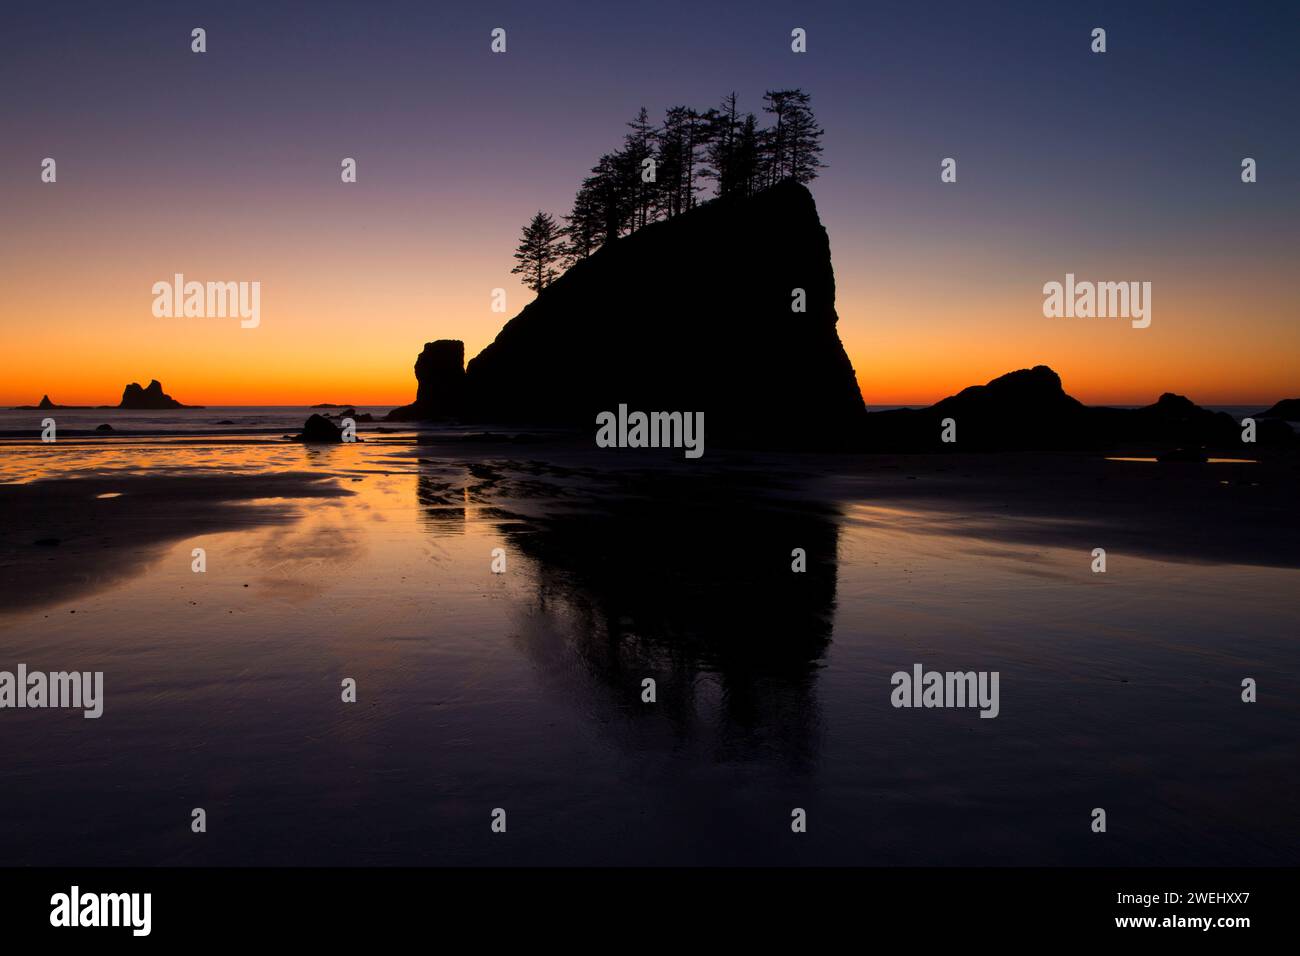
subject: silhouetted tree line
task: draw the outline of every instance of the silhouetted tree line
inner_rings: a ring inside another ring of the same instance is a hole
[[[524,228],[513,272],[523,275],[527,287],[538,292],[567,267],[593,254],[600,246],[657,220],[674,218],[696,206],[698,196],[711,181],[716,196],[750,195],[790,177],[804,184],[816,178],[821,167],[822,133],[810,106],[810,95],[798,89],[769,91],[764,94],[763,112],[771,117],[771,125],[761,128],[754,113],[740,113],[735,92],[725,96],[719,107],[702,111],[681,105],[669,108],[660,124],[653,123],[644,107],[630,123],[621,148],[601,156],[581,185],[563,225],[541,210]]]

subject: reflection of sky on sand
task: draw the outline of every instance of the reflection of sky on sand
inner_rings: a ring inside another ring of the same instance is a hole
[[[338,473],[356,469],[368,470],[385,465],[384,452],[403,440],[402,434],[369,439],[360,444],[319,447],[252,437],[211,439],[195,438],[165,439],[61,438],[56,442],[0,441],[0,482],[29,481],[50,477],[74,477],[115,473],[174,473],[179,475],[212,472],[225,474],[322,468]],[[390,463],[400,467],[403,460],[395,459]]]
[[[469,462],[370,444],[333,450],[276,446],[164,449],[152,468],[319,469],[352,494],[292,502],[295,520],[172,541],[151,565],[105,590],[0,618],[4,663],[105,670],[106,716],[97,722],[27,711],[5,713],[5,788],[12,806],[0,826],[0,848],[11,861],[59,863],[755,863],[1278,862],[1294,858],[1297,711],[1294,630],[1297,571],[1172,563],[1111,551],[1106,575],[1092,575],[1090,550],[1041,543],[1041,518],[978,516],[859,500],[828,510],[759,491],[721,490],[715,502],[681,489],[546,465],[524,458]],[[1001,671],[1001,717],[982,721],[970,710],[901,711],[889,707],[890,673],[912,666]],[[149,452],[115,447],[87,455],[81,466],[102,472],[149,468]],[[184,822],[192,806],[205,805],[219,840],[193,841]],[[1114,839],[1100,844],[1086,828],[1092,806],[1110,809]],[[493,841],[485,821],[492,806],[510,811],[510,840]],[[1239,703],[1240,677],[1263,675],[1260,705]],[[809,810],[810,833],[793,841],[787,823],[792,806]],[[788,574],[790,550],[808,549],[808,579]],[[338,702],[342,677],[357,678],[359,703]],[[640,702],[643,677],[658,680],[658,703]],[[490,573],[494,547],[507,550],[507,574]],[[194,547],[207,550],[207,573],[189,570]]]

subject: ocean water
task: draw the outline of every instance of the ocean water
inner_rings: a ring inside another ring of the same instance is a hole
[[[312,408],[301,406],[220,406],[214,407],[165,410],[69,409],[37,410],[0,409],[0,438],[39,435],[44,418],[54,418],[59,432],[104,437],[94,431],[102,424],[109,424],[117,435],[156,437],[214,433],[224,435],[278,435],[300,431],[305,420],[313,413],[335,415],[343,411],[342,407]],[[393,406],[352,406],[360,414],[370,413],[377,423]]]
[[[300,431],[304,421],[313,413],[336,415],[344,409],[340,407],[317,408],[302,406],[218,406],[214,407],[155,411],[138,411],[111,409],[78,409],[32,410],[0,409],[0,438],[39,435],[44,417],[53,417],[60,430],[80,434],[93,433],[100,424],[109,424],[117,434],[154,437],[214,433],[225,435],[278,435]],[[1211,410],[1227,412],[1237,419],[1262,410],[1252,406],[1208,406]],[[360,414],[370,414],[377,424],[394,406],[351,406]],[[868,405],[868,412],[888,410],[901,407],[919,408],[923,406]],[[392,427],[407,431],[422,429],[421,425],[403,423]]]

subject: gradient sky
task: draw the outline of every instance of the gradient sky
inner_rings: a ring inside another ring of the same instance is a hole
[[[561,216],[597,155],[620,144],[625,122],[644,104],[655,116],[677,102],[707,108],[735,89],[744,108],[759,112],[763,90],[797,85],[808,91],[825,130],[825,174],[812,185],[833,249],[840,331],[868,404],[927,403],[1015,368],[1049,363],[1076,397],[1095,403],[1144,403],[1171,389],[1204,404],[1264,404],[1300,394],[1300,121],[1300,13],[1294,3],[825,3],[241,3],[8,3],[0,34],[0,328],[7,348],[0,403],[115,403],[125,382],[158,377],[179,400],[201,404],[404,403],[414,396],[413,362],[425,340],[460,337],[474,356],[532,296],[509,273],[520,226],[540,207]],[[1044,319],[1041,286],[1070,272],[1082,279],[1152,281],[1153,324],[1141,331],[1118,319]],[[236,320],[154,318],[150,286],[178,271],[193,279],[262,282],[262,327],[243,331]],[[360,182],[340,184],[339,161],[356,157]],[[958,159],[958,184],[939,183],[942,157]],[[1241,157],[1259,161],[1259,183],[1240,183]],[[489,31],[507,28],[509,52],[490,54]],[[1109,53],[1089,52],[1092,27],[1107,28]],[[808,54],[789,52],[792,27],[808,30]],[[489,311],[493,287],[508,289],[508,315]],[[192,27],[207,28],[208,53],[189,52]],[[58,184],[40,183],[40,160],[58,160]]]

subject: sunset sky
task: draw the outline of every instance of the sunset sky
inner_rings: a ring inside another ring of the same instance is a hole
[[[1171,390],[1205,404],[1264,404],[1300,395],[1300,101],[1300,19],[1293,4],[1087,3],[914,4],[880,4],[550,4],[316,3],[271,11],[268,3],[25,4],[7,12],[0,36],[0,314],[6,357],[0,404],[116,402],[125,383],[156,378],[180,401],[202,404],[404,403],[414,397],[413,361],[426,340],[460,337],[472,357],[532,298],[509,271],[520,227],[539,207],[561,217],[593,161],[621,143],[626,123],[643,104],[656,117],[674,103],[709,108],[732,89],[756,113],[765,89],[802,86],[826,129],[823,176],[811,185],[832,243],[841,334],[868,404],[927,403],[1015,368],[1048,363],[1077,398],[1093,403],[1146,403]],[[1080,279],[1152,282],[1152,326],[1141,331],[1118,319],[1044,319],[1042,286],[1070,272]],[[180,271],[191,280],[261,281],[262,325],[245,331],[236,319],[154,318],[150,286]],[[341,158],[358,159],[359,183],[340,183]],[[508,53],[489,53],[491,28],[507,28]],[[940,159],[957,158],[958,183],[939,182]],[[1109,52],[1091,54],[1089,32],[1106,27]],[[1258,160],[1259,183],[1240,183],[1244,156]],[[790,29],[808,30],[808,53],[790,52]],[[190,53],[190,30],[207,29],[208,53]],[[492,288],[508,289],[507,315],[490,311]],[[41,159],[57,159],[58,183],[40,182]]]

